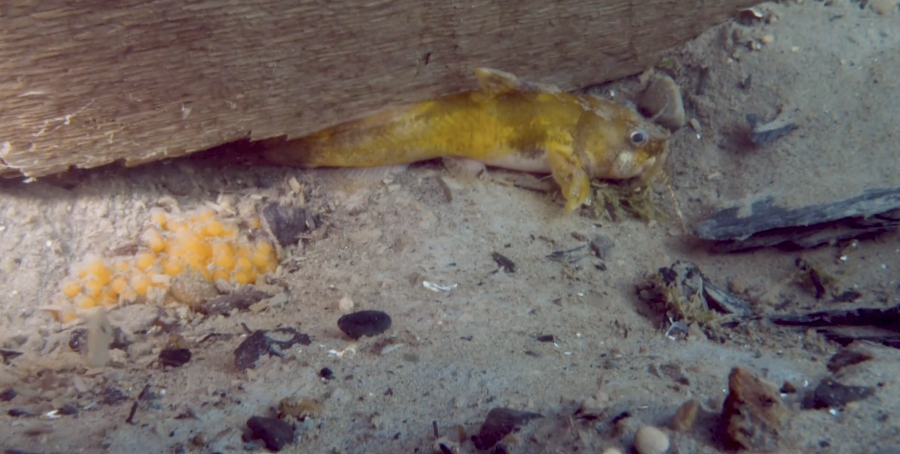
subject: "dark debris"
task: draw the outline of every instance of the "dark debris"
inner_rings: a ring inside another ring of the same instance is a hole
[[[262,355],[269,354],[277,356],[282,356],[281,350],[291,347],[296,344],[307,345],[311,345],[311,338],[307,335],[299,332],[295,329],[291,327],[273,329],[271,330],[256,330],[239,345],[234,352],[235,360],[235,364],[239,370],[243,370],[255,367],[255,364]]]
[[[515,273],[516,269],[516,266],[514,262],[503,254],[496,252],[492,252],[492,258],[497,264],[503,270],[508,273]]]
[[[250,429],[252,439],[259,439],[263,441],[268,449],[274,452],[278,452],[288,444],[292,443],[294,439],[294,429],[292,425],[285,421],[277,418],[258,416],[253,416],[247,421],[246,425]]]
[[[473,435],[471,438],[476,448],[483,450],[492,448],[501,440],[509,434],[516,430],[521,426],[534,419],[544,417],[538,413],[522,411],[505,408],[493,408],[489,412],[477,435]]]
[[[225,315],[229,313],[234,309],[242,311],[248,310],[250,306],[266,298],[272,297],[270,294],[254,289],[243,289],[234,293],[217,297],[203,302],[197,309],[198,312],[207,315],[214,315],[218,314]]]
[[[751,129],[749,137],[751,142],[758,147],[762,147],[770,144],[776,141],[782,137],[799,128],[795,123],[786,122],[777,119],[770,122],[764,123],[761,120],[756,114],[748,114],[746,118]]]
[[[263,224],[270,233],[282,247],[286,247],[296,244],[301,236],[316,229],[317,225],[317,220],[308,207],[297,207],[281,205],[272,203],[261,209],[261,217]]]
[[[166,348],[159,352],[158,358],[161,365],[173,367],[180,367],[190,361],[192,354],[188,348]]]
[[[831,379],[825,379],[815,389],[813,396],[812,408],[818,409],[835,408],[840,408],[851,402],[862,400],[874,394],[875,388],[864,386],[851,386],[845,385]]]

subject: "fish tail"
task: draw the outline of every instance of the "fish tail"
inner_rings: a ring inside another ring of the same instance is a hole
[[[422,137],[430,133],[428,122],[422,118],[428,107],[425,102],[412,106],[384,111],[363,119],[347,122],[311,135],[288,141],[264,152],[266,159],[277,164],[306,168],[321,167],[366,167],[407,164],[420,160],[434,158],[434,150],[423,150],[419,145]]]

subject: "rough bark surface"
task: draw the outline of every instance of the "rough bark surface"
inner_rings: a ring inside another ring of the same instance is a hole
[[[90,168],[117,161],[132,165],[194,152],[241,139],[262,139],[281,136],[295,137],[393,105],[404,104],[473,86],[472,67],[488,66],[516,73],[524,78],[570,88],[633,74],[653,64],[660,51],[684,42],[756,0],[574,0],[551,2],[540,0],[411,1],[209,0],[40,1],[6,0],[0,6],[0,159],[0,175],[42,176],[75,167]]]

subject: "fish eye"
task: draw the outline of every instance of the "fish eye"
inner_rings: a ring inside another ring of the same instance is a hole
[[[649,135],[645,131],[641,129],[633,130],[629,135],[629,139],[632,145],[637,146],[642,146],[646,144],[649,139]]]

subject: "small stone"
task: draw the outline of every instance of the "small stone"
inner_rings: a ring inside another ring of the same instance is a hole
[[[634,443],[636,451],[640,454],[663,454],[669,449],[670,443],[668,435],[661,430],[652,426],[647,425],[639,427],[635,435],[635,439]]]
[[[668,378],[678,383],[682,384],[686,386],[690,386],[690,382],[689,378],[685,375],[680,365],[675,363],[668,363],[659,366],[660,372]]]
[[[276,452],[280,451],[283,447],[292,442],[294,438],[294,430],[292,425],[283,420],[275,418],[259,416],[253,416],[246,423],[247,427],[251,430],[253,439],[261,439],[269,450]]]
[[[597,258],[602,259],[607,259],[611,250],[615,245],[614,241],[605,235],[595,235],[590,242],[590,248]]]
[[[797,390],[796,385],[795,385],[790,381],[785,381],[782,386],[779,390],[780,393],[785,394],[793,394],[797,392]]]
[[[277,204],[273,203],[264,207],[261,211],[261,219],[264,226],[271,236],[276,239],[279,245],[284,248],[296,244],[301,235],[316,229],[316,220],[308,208],[304,207],[296,207]]]
[[[700,406],[700,402],[695,399],[691,399],[682,404],[678,409],[670,422],[670,426],[674,431],[683,433],[690,431],[697,417]]]
[[[79,328],[73,330],[70,334],[68,345],[72,351],[81,353],[84,349],[87,344],[87,329],[83,328]]]
[[[13,408],[13,409],[8,410],[7,414],[12,417],[29,417],[34,416],[33,414],[26,410],[17,408]]]
[[[390,328],[392,321],[390,316],[385,312],[373,310],[366,310],[343,315],[337,322],[339,329],[352,339],[358,339],[363,336],[368,336],[370,337],[378,335]]]
[[[345,295],[339,300],[338,304],[338,308],[340,312],[344,313],[348,313],[352,311],[354,307],[354,302],[350,297]]]
[[[609,403],[609,397],[607,393],[599,392],[584,400],[579,407],[575,414],[578,418],[588,420],[597,420]]]
[[[10,401],[16,397],[17,393],[13,388],[9,387],[0,392],[0,401],[6,401],[6,402]]]
[[[158,357],[160,362],[163,366],[176,367],[180,367],[190,361],[192,354],[188,348],[166,348],[161,351],[160,352]]]
[[[787,409],[783,403],[777,389],[772,385],[761,380],[742,367],[734,367],[729,376],[729,393],[724,402],[721,423],[722,434],[728,448],[740,448],[762,452],[767,452],[775,450],[779,441]]]
[[[874,394],[875,390],[871,387],[861,386],[852,386],[844,385],[831,379],[825,379],[814,389],[813,408],[817,409],[836,408],[840,408],[851,402],[862,400]]]
[[[639,109],[647,116],[652,118],[659,124],[673,132],[684,126],[686,120],[681,91],[677,83],[669,76],[662,75],[653,78],[643,93],[638,103]]]
[[[501,440],[522,425],[536,418],[543,418],[542,414],[497,407],[490,410],[477,435],[473,435],[471,438],[475,447],[481,450],[486,450],[492,448]]]
[[[78,412],[78,408],[74,405],[70,404],[65,404],[67,405],[64,405],[58,409],[59,414],[64,415],[77,415],[79,411]]]
[[[179,302],[189,307],[193,310],[197,310],[207,301],[218,297],[219,295],[214,283],[207,280],[201,275],[194,273],[184,273],[176,276],[172,279],[168,292],[170,296]]]
[[[125,402],[129,398],[119,389],[114,387],[110,387],[103,390],[100,402],[106,405],[117,405]]]
[[[873,11],[874,11],[880,15],[885,15],[894,12],[898,9],[898,0],[870,0],[869,3]]]
[[[827,367],[830,372],[835,373],[843,368],[870,360],[874,358],[874,354],[870,351],[854,344],[850,344],[839,351],[829,359]]]
[[[321,369],[319,373],[320,377],[327,380],[331,380],[335,378],[333,371],[330,368],[326,367]]]

